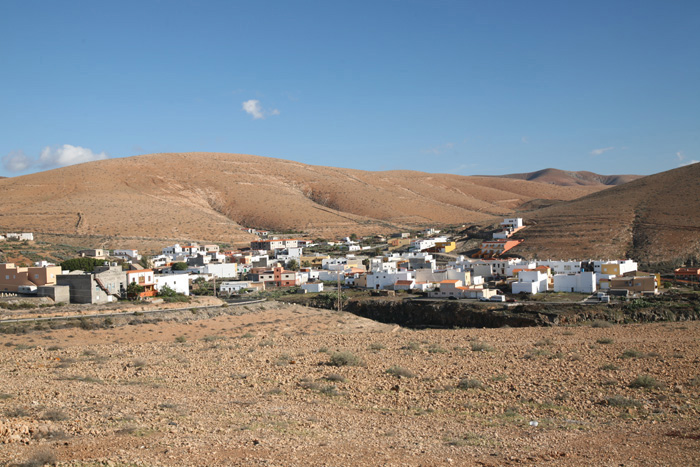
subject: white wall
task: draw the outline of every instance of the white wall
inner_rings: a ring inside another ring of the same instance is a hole
[[[189,283],[189,279],[188,275],[179,275],[171,274],[169,275],[155,275],[155,287],[157,291],[160,291],[164,285],[168,284],[167,285],[176,292],[184,294],[188,296],[190,292]]]

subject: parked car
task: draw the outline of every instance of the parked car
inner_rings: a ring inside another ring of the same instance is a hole
[[[489,301],[496,302],[505,302],[506,300],[506,298],[504,296],[500,295],[495,295],[491,297],[490,297]]]
[[[489,300],[489,298],[485,297],[481,297],[480,296],[479,301],[486,302],[490,301]]]

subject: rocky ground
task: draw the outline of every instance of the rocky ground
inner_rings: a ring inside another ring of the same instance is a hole
[[[539,465],[698,465],[700,441],[699,322],[609,326],[605,322],[573,327],[411,330],[330,311],[269,302],[210,317],[202,316],[95,330],[75,328],[0,335],[0,464],[33,465],[55,462],[61,465]]]

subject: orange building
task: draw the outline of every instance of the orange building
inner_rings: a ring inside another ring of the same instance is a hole
[[[677,282],[696,284],[700,284],[700,268],[691,268],[685,267],[683,268],[679,268],[674,270],[674,280]]]
[[[499,256],[520,244],[523,240],[494,239],[494,240],[483,241],[478,254],[479,257],[487,258]]]
[[[0,264],[0,291],[5,292],[31,292],[35,291],[37,287],[47,285],[55,285],[57,276],[62,273],[61,266],[31,267],[18,267],[11,263]]]

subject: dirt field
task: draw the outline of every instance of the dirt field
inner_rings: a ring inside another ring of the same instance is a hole
[[[36,465],[54,461],[62,465],[571,465],[697,465],[700,457],[700,373],[700,323],[535,328],[411,330],[369,321],[352,315],[272,302],[248,307],[243,314],[91,330],[77,328],[0,336],[0,465]]]

